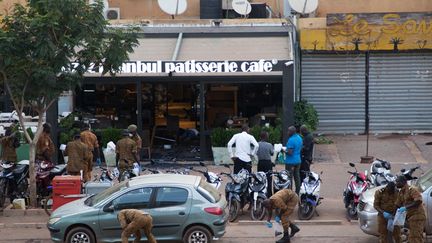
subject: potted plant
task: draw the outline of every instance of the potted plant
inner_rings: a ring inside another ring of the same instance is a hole
[[[228,152],[227,145],[229,141],[232,137],[235,134],[239,132],[240,131],[236,129],[224,128],[214,128],[211,132],[212,151],[215,165],[225,164],[233,162],[232,161],[230,155]]]

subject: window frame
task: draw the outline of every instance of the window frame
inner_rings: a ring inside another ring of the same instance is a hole
[[[104,208],[105,209],[111,206],[114,206],[114,201],[115,201],[121,197],[136,190],[152,189],[151,193],[148,207],[144,208],[130,207],[129,206],[123,207],[115,207],[114,210],[117,211],[128,208],[133,209],[150,209],[154,207],[155,203],[155,199],[157,188],[155,187],[148,186],[144,186],[142,187],[134,188],[130,188],[130,190],[124,192],[123,194],[119,195],[111,200],[110,201],[110,202],[105,205]],[[129,205],[125,203],[126,204],[117,204],[120,205]]]
[[[161,187],[157,187],[154,194],[154,201],[153,208],[159,208],[176,207],[186,205],[191,194],[190,190],[188,188],[177,186],[159,186]],[[187,195],[185,200],[183,203],[179,204],[162,206],[159,206],[159,204],[157,200],[157,195],[158,197],[160,190],[161,192],[163,188],[172,188],[186,191]]]

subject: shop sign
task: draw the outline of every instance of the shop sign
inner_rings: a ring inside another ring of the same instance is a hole
[[[121,73],[128,74],[160,73],[182,73],[186,74],[201,73],[233,73],[237,72],[248,73],[266,73],[274,71],[280,71],[278,60],[265,60],[252,61],[197,61],[193,60],[185,61],[175,61],[171,62],[167,61],[155,61],[151,62],[139,61],[130,61],[122,64]],[[102,73],[103,69],[98,67],[90,66],[88,73]]]
[[[426,49],[432,49],[432,13],[360,13],[358,14],[328,14],[326,19],[327,23],[327,28],[322,30],[316,29],[306,30],[302,30],[302,49],[325,50],[403,50]]]

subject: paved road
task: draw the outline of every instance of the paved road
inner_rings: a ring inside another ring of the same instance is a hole
[[[356,225],[338,225],[336,226],[301,226],[301,231],[293,238],[292,242],[318,242],[337,242],[345,242],[368,243],[376,242],[377,238],[363,234]],[[264,225],[248,225],[244,226],[240,225],[230,225],[227,229],[227,235],[217,242],[223,243],[246,242],[251,243],[270,242],[274,242],[273,232],[271,229],[267,229]],[[33,243],[46,243],[51,242],[49,239],[49,232],[45,229],[36,229],[32,228],[22,229],[13,229],[5,228],[0,230],[0,242]]]

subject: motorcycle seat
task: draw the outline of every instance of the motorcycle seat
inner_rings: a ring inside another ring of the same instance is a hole
[[[16,164],[16,168],[13,171],[14,174],[20,174],[24,173],[28,166],[24,164],[18,164],[17,166]]]
[[[63,174],[66,169],[66,165],[64,164],[59,164],[61,165],[57,165],[49,172],[54,175],[59,175]]]

